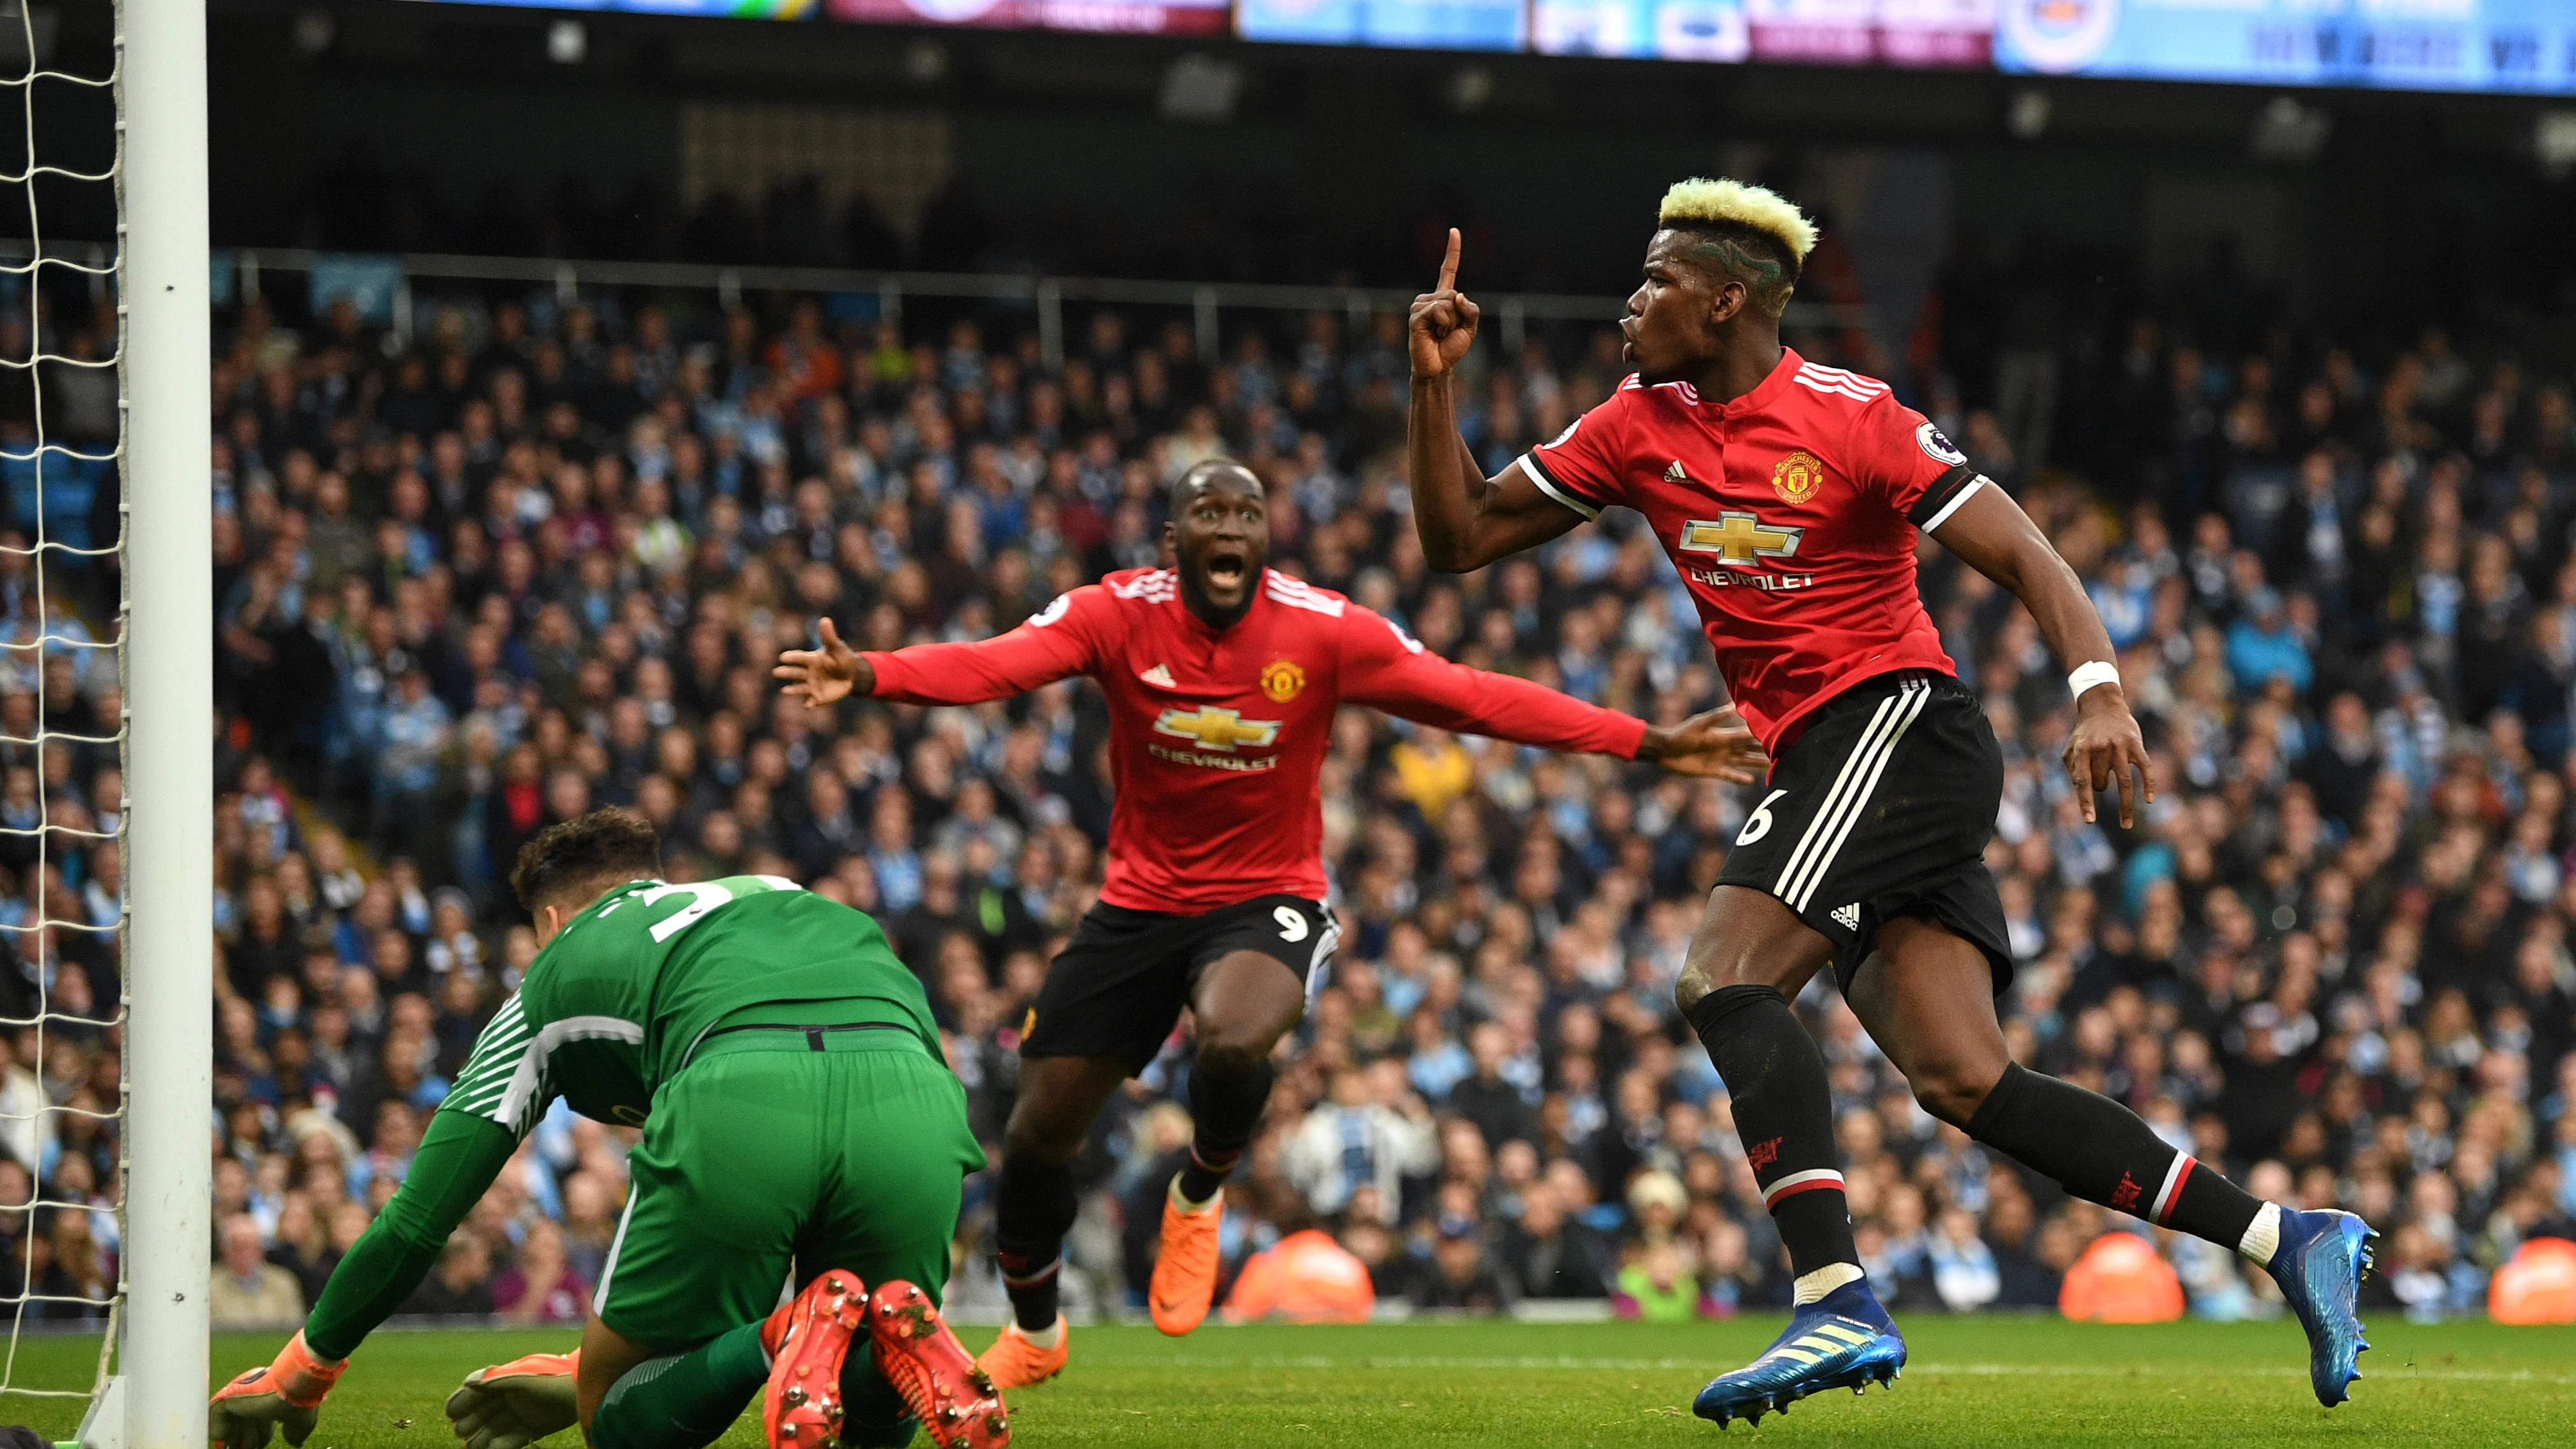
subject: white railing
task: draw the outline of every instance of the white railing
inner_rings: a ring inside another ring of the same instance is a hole
[[[1042,353],[1050,366],[1061,363],[1065,344],[1064,309],[1068,303],[1181,308],[1191,313],[1202,356],[1218,355],[1220,314],[1227,311],[1342,312],[1356,325],[1380,310],[1407,308],[1415,293],[1407,289],[1281,284],[1075,277],[1033,273],[963,273],[601,260],[582,261],[432,253],[372,254],[293,248],[240,248],[216,253],[217,261],[230,260],[240,295],[256,296],[269,273],[306,273],[337,261],[366,260],[396,263],[403,278],[392,299],[392,329],[406,343],[413,326],[413,283],[429,281],[518,282],[550,287],[568,305],[586,288],[621,287],[708,291],[729,309],[747,290],[874,294],[882,314],[899,320],[907,297],[1025,304],[1036,314]],[[1616,320],[1626,305],[1622,297],[1538,292],[1486,292],[1478,297],[1507,351],[1518,349],[1531,322]],[[1870,306],[1792,302],[1786,321],[1799,327],[1870,329],[1877,319]],[[10,255],[20,243],[0,241],[0,255]],[[53,244],[55,255],[76,250]]]

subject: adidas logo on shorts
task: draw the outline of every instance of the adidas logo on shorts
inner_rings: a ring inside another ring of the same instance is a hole
[[[1830,913],[1832,919],[1847,929],[1857,930],[1859,918],[1857,903],[1851,903],[1835,909]]]

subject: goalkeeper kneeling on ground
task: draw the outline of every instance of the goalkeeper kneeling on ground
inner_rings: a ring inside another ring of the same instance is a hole
[[[983,1164],[921,987],[868,917],[771,876],[664,884],[650,824],[608,809],[548,828],[523,849],[511,880],[542,944],[520,990],[487,1025],[428,1129],[400,1190],[334,1271],[305,1325],[270,1366],[241,1375],[214,1397],[210,1438],[227,1449],[262,1449],[275,1429],[300,1447],[362,1338],[410,1297],[446,1243],[556,1097],[595,1120],[643,1127],[628,1161],[634,1187],[577,1353],[534,1355],[472,1373],[447,1404],[468,1449],[516,1449],[577,1424],[597,1449],[696,1449],[719,1438],[760,1390],[769,1449],[903,1445],[922,1427],[942,1449],[996,1449],[1009,1438],[1002,1400],[937,1315],[964,1176]],[[776,1300],[792,1269],[800,1290],[784,1308]]]

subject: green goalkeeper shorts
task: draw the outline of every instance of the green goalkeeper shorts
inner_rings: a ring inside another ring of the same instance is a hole
[[[913,1281],[937,1302],[947,1279],[963,1176],[985,1162],[968,1125],[963,1086],[910,1030],[833,1030],[744,1030],[712,1038],[656,1093],[640,1143],[628,1157],[633,1189],[595,1294],[595,1310],[605,1326],[638,1345],[666,1353],[685,1349],[772,1312],[792,1271],[798,1287],[832,1268],[847,1269],[872,1289],[889,1280]]]

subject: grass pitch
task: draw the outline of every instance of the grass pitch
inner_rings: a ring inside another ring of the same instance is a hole
[[[2000,1449],[2023,1445],[2178,1444],[2562,1445],[2576,1443],[2576,1329],[2375,1322],[2354,1402],[2326,1412],[2309,1393],[2303,1343],[2293,1323],[2095,1327],[2042,1318],[1949,1319],[1919,1314],[1906,1319],[1911,1365],[1892,1392],[1820,1394],[1755,1429],[1720,1430],[1689,1415],[1688,1402],[1705,1378],[1750,1359],[1780,1328],[1777,1315],[1672,1327],[1475,1322],[1347,1327],[1210,1327],[1185,1340],[1166,1340],[1145,1326],[1077,1327],[1072,1368],[1057,1382],[1011,1395],[1016,1443],[1034,1449],[1068,1446],[1296,1446],[1300,1449],[1686,1444],[1746,1442]],[[380,1334],[367,1345],[327,1407],[310,1449],[436,1449],[454,1445],[439,1405],[465,1372],[527,1352],[570,1347],[569,1333],[453,1331]],[[19,1344],[14,1383],[85,1383],[95,1341],[32,1338]],[[218,1379],[268,1361],[277,1336],[218,1338],[212,1361]],[[0,1414],[68,1438],[78,1406],[12,1398]],[[724,1449],[758,1449],[757,1408],[724,1439]],[[991,1330],[965,1331],[970,1347],[990,1341]],[[580,1449],[570,1434],[548,1444]]]

